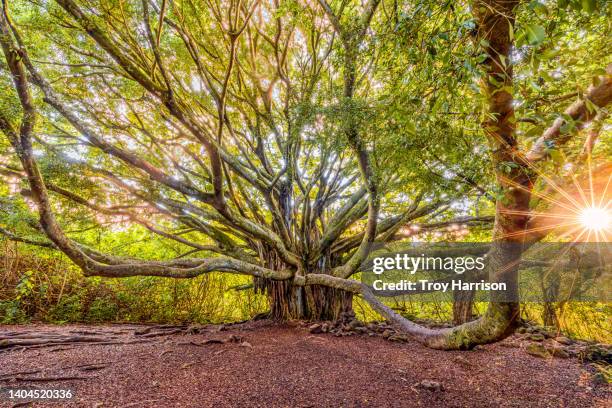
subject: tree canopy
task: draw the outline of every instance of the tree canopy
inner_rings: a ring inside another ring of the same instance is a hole
[[[612,99],[609,46],[610,5],[603,1],[494,1],[452,2],[379,0],[359,1],[239,1],[20,0],[3,4],[0,39],[5,56],[0,65],[0,128],[6,136],[1,141],[0,231],[13,239],[60,249],[88,275],[119,277],[138,275],[191,277],[214,270],[253,275],[256,289],[268,292],[279,316],[325,316],[337,314],[355,292],[363,295],[385,316],[425,339],[431,336],[394,314],[351,277],[367,258],[372,242],[412,239],[492,239],[496,242],[534,242],[552,231],[568,232],[538,215],[571,198],[590,170],[597,185],[609,181],[610,141],[606,107]],[[180,254],[174,259],[148,259],[100,252],[84,230],[118,231],[139,227],[167,242]],[[516,311],[515,305],[501,305],[482,319],[430,343],[438,347],[463,347],[465,334],[476,328],[480,341],[488,341],[507,331]],[[498,272],[521,255],[502,246],[492,250],[490,271],[493,281],[517,272],[516,268]],[[316,310],[322,301],[329,309]]]

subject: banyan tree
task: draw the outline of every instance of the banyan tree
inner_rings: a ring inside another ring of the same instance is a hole
[[[469,2],[310,0],[61,0],[43,1],[4,1],[0,24],[2,45],[0,127],[4,135],[0,171],[5,179],[17,180],[20,196],[38,217],[29,221],[27,235],[2,225],[0,230],[11,239],[59,249],[88,276],[120,277],[145,276],[188,278],[211,272],[252,275],[254,289],[268,296],[272,318],[334,319],[352,307],[353,295],[362,296],[377,312],[426,345],[438,348],[465,348],[502,338],[512,331],[518,315],[518,303],[492,298],[483,317],[449,329],[434,330],[418,326],[390,309],[354,276],[370,253],[372,243],[417,238],[456,223],[465,228],[489,228],[492,241],[486,258],[489,280],[516,285],[522,251],[556,228],[532,210],[543,205],[540,192],[567,182],[556,156],[567,146],[577,167],[593,154],[612,94],[612,78],[603,61],[606,46],[594,40],[586,56],[592,64],[574,69],[580,85],[544,78],[532,88],[525,87],[513,71],[560,63],[573,40],[565,37],[562,27],[544,27],[533,20],[533,4],[510,0],[480,0]],[[67,231],[57,214],[72,208],[83,209],[91,219],[136,225],[185,249],[176,259],[139,259],[104,253]],[[560,7],[564,24],[590,23],[566,5]],[[552,167],[556,180],[541,176]],[[537,55],[558,48],[545,60]],[[484,208],[484,213],[469,211],[473,207]]]

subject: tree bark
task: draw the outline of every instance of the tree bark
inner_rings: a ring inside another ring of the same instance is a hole
[[[531,172],[519,155],[516,137],[512,89],[513,84],[510,57],[512,38],[510,31],[514,24],[515,8],[520,1],[496,0],[477,0],[471,4],[478,26],[477,41],[485,50],[488,56],[484,62],[486,69],[482,85],[483,90],[488,102],[486,117],[483,128],[491,146],[493,164],[498,184],[502,193],[496,203],[496,212],[492,246],[488,254],[489,259],[488,270],[490,283],[505,283],[507,290],[502,293],[492,291],[489,305],[484,315],[478,319],[449,329],[435,330],[422,327],[401,317],[381,302],[368,290],[362,289],[362,294],[375,310],[427,346],[440,349],[468,349],[477,345],[501,340],[513,332],[519,315],[518,290],[518,270],[524,248],[525,231],[529,215],[529,204],[533,182]]]
[[[559,329],[560,325],[556,310],[556,303],[554,302],[545,301],[543,304],[543,311],[542,315],[543,321],[544,326],[553,327]]]
[[[269,317],[276,320],[290,320],[294,319],[309,320],[339,320],[343,313],[351,312],[353,293],[340,289],[320,285],[296,286],[291,280],[279,281],[259,278],[255,278],[255,291],[266,294],[269,304]]]
[[[453,324],[458,325],[469,322],[474,319],[473,308],[473,303],[475,292],[471,290],[467,291],[461,291],[457,290],[459,291],[454,291],[453,295],[454,299],[453,304]]]

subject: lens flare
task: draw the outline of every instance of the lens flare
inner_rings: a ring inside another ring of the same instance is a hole
[[[587,207],[582,210],[579,217],[579,221],[584,228],[591,231],[602,231],[608,229],[610,225],[611,217],[610,213],[606,209],[597,207]]]

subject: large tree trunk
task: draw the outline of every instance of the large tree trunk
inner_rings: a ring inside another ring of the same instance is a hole
[[[512,66],[508,63],[512,40],[508,30],[514,25],[514,8],[519,1],[480,0],[474,3],[474,13],[478,23],[478,38],[487,40],[486,49],[488,56],[485,62],[487,74],[483,86],[489,104],[487,118],[483,124],[484,131],[490,142],[497,180],[504,194],[496,201],[496,220],[493,233],[494,243],[489,254],[489,276],[490,282],[504,283],[508,289],[502,294],[492,291],[489,307],[482,318],[456,327],[444,336],[433,336],[430,340],[435,347],[446,348],[469,348],[476,344],[486,343],[502,339],[513,332],[519,313],[518,292],[518,268],[524,248],[522,242],[524,237],[522,233],[528,220],[530,195],[532,184],[529,171],[516,159],[515,152],[518,144],[515,137],[515,124],[511,90],[512,84]],[[503,167],[503,163],[511,163],[509,170]]]
[[[340,318],[342,313],[352,311],[352,303],[353,293],[339,288],[318,285],[300,286],[294,284],[293,280],[275,280],[267,278],[254,277],[254,289],[256,293],[264,294],[268,297],[269,309],[269,317],[276,320],[290,320],[294,319],[311,320],[336,320]],[[283,270],[287,267],[273,250],[266,248],[260,257],[267,260],[267,267],[276,270]],[[325,265],[336,266],[339,260],[327,258],[319,263]]]
[[[554,302],[545,301],[543,304],[543,312],[542,317],[544,326],[553,327],[560,329],[560,323],[557,314],[556,307],[556,303]]]
[[[488,307],[482,318],[447,329],[435,330],[422,327],[401,317],[381,302],[369,291],[362,289],[364,296],[374,309],[428,346],[440,349],[469,349],[476,345],[498,341],[506,337],[514,331],[519,314],[518,291],[518,269],[523,251],[524,233],[529,216],[529,204],[532,186],[531,173],[517,153],[518,143],[515,137],[515,125],[512,89],[512,67],[510,63],[510,51],[512,47],[512,37],[510,31],[514,23],[514,9],[519,0],[476,0],[471,4],[477,21],[477,40],[487,53],[487,58],[484,62],[486,73],[483,77],[482,85],[488,104],[486,119],[482,125],[490,144],[495,173],[502,195],[497,199],[493,243],[489,254],[489,282],[494,283],[504,283],[507,289],[502,294],[492,290]]]
[[[469,291],[462,291],[458,290],[453,292],[453,325],[459,325],[470,321],[474,319],[473,309],[473,304],[475,292],[471,290]]]
[[[279,281],[262,278],[255,278],[254,285],[255,291],[267,295],[270,309],[269,314],[270,318],[278,320],[303,319],[308,320],[338,320],[343,312],[352,311],[352,301],[353,293],[340,289],[317,285],[305,286],[295,286],[291,280]]]

